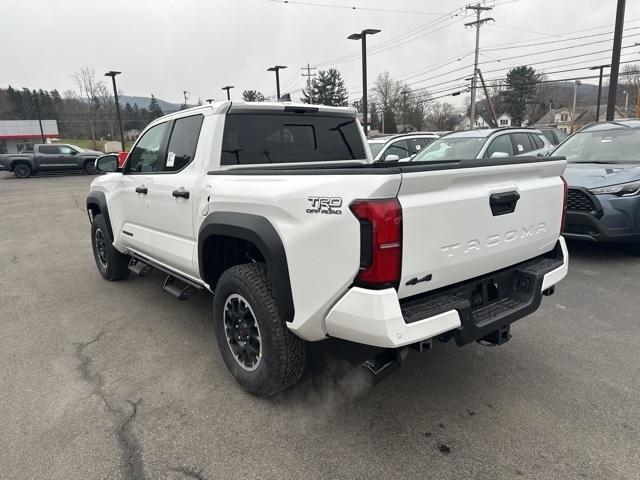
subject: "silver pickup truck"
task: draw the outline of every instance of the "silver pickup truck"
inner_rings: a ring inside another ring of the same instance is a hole
[[[66,171],[83,170],[91,175],[97,173],[94,164],[96,158],[102,154],[101,152],[83,149],[74,145],[66,144],[36,144],[32,153],[6,154],[0,155],[0,171],[12,171],[17,178],[26,178],[39,172],[52,171]]]

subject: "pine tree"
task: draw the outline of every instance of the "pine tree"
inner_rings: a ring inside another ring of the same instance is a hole
[[[266,101],[264,96],[260,91],[256,90],[244,90],[242,94],[242,99],[247,102],[262,102]]]
[[[164,113],[160,106],[158,101],[152,93],[149,108],[149,113],[152,121],[164,115]]]
[[[538,87],[541,76],[531,67],[522,66],[514,68],[508,72],[505,83],[505,89],[503,95],[505,111],[512,117],[514,125],[520,126],[524,120],[526,115],[527,104],[531,102],[535,99]]]
[[[331,68],[327,70],[320,70],[317,77],[312,80],[311,84],[311,88],[309,92],[303,90],[303,103],[319,104],[330,106],[346,106],[348,97],[346,88],[340,72],[336,68]]]

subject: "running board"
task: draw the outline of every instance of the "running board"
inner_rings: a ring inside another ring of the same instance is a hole
[[[137,258],[132,257],[128,267],[131,272],[135,274],[139,277],[144,277],[148,275],[154,268],[150,265]]]
[[[187,299],[195,292],[195,288],[191,285],[181,281],[175,277],[168,274],[164,282],[163,289],[165,291],[176,297],[177,299],[182,301]],[[183,286],[178,286],[175,282],[179,282]]]

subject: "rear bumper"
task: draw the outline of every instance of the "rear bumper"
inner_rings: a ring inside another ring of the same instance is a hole
[[[395,289],[371,290],[355,287],[349,290],[329,313],[325,321],[327,332],[330,336],[382,348],[397,348],[444,335],[454,338],[459,346],[481,339],[531,313],[539,307],[543,293],[566,276],[568,268],[568,254],[564,238],[560,239],[554,252],[472,280],[407,299],[399,300]],[[492,289],[496,292],[493,299],[487,296]]]

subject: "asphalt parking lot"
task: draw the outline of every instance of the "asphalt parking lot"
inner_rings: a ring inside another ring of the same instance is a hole
[[[91,177],[80,175],[18,179],[0,172],[0,471],[0,479],[187,479],[258,478],[607,479],[640,479],[640,295],[640,258],[615,247],[571,244],[570,275],[537,313],[513,325],[513,340],[501,347],[439,345],[427,354],[411,353],[405,366],[376,387],[364,387],[353,374],[336,381],[336,372],[349,371],[344,345],[328,343],[315,346],[313,367],[299,386],[274,400],[257,399],[243,392],[227,372],[217,349],[210,319],[210,297],[201,293],[182,303],[162,291],[160,274],[110,283],[101,279],[94,265],[84,201]]]

